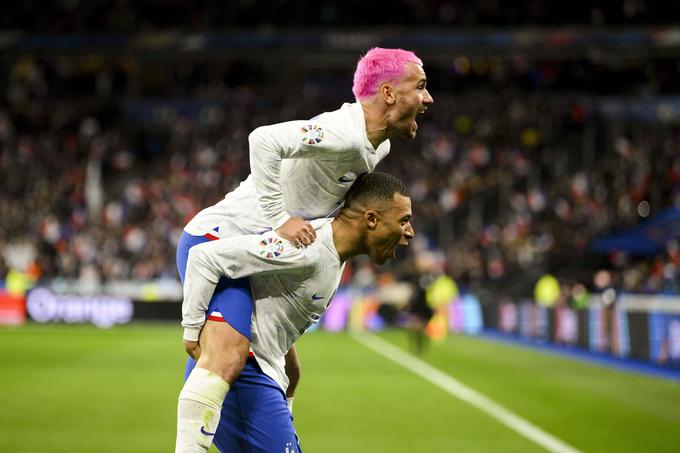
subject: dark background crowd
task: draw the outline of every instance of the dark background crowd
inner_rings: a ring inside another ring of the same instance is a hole
[[[49,7],[18,1],[2,13],[2,27],[29,38],[38,34],[73,34],[69,47],[32,49],[29,41],[19,41],[0,57],[0,279],[11,269],[29,270],[41,280],[63,279],[100,283],[117,280],[175,279],[174,250],[183,225],[199,210],[216,202],[249,174],[247,136],[256,126],[294,119],[305,119],[352,101],[351,87],[354,64],[364,49],[351,49],[352,58],[322,59],[319,52],[282,58],[266,48],[248,57],[227,48],[207,51],[165,48],[159,53],[117,48],[93,48],[84,33],[227,31],[232,27],[265,27],[275,38],[277,28],[302,27],[308,10],[293,7],[282,24],[277,13],[290,2],[94,2],[52,2]],[[447,272],[463,287],[520,298],[530,296],[538,276],[550,272],[567,286],[584,286],[594,291],[610,285],[630,292],[679,293],[680,246],[672,239],[653,252],[635,255],[624,250],[594,251],[593,242],[672,208],[680,209],[680,131],[675,97],[680,94],[680,65],[673,51],[628,54],[603,51],[596,42],[575,54],[560,48],[550,55],[518,52],[506,47],[497,51],[441,50],[447,55],[428,61],[433,49],[413,49],[423,57],[434,104],[420,119],[417,140],[394,140],[391,154],[377,169],[397,175],[409,185],[414,205],[414,224],[420,239],[389,271],[399,278],[422,253],[439,255],[438,270]],[[383,21],[403,27],[459,27],[575,26],[586,31],[603,25],[623,27],[644,24],[672,24],[673,2],[572,2],[562,7],[535,0],[513,9],[504,2],[395,2]],[[318,4],[313,28],[364,26],[381,11],[371,2],[355,6],[365,13],[350,17],[343,2],[324,1]],[[635,107],[643,101],[651,105],[652,115]],[[602,283],[594,277],[605,270],[610,277]]]
[[[374,0],[320,0],[311,4],[300,2],[294,3],[283,0],[240,0],[225,2],[214,0],[144,0],[140,1],[120,0],[63,0],[46,3],[33,0],[6,4],[0,23],[3,29],[19,29],[42,33],[93,32],[131,32],[169,29],[187,31],[221,30],[227,27],[267,27],[271,28],[292,27],[371,27],[377,24],[408,26],[465,26],[470,27],[577,24],[582,25],[615,25],[668,24],[677,23],[678,1],[625,0],[620,2],[575,0],[567,3],[557,3],[546,0],[398,0],[387,3]]]

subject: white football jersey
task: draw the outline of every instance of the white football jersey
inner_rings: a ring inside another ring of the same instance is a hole
[[[206,311],[215,288],[221,276],[235,279],[249,276],[254,304],[251,348],[262,370],[279,384],[284,391],[289,383],[284,369],[285,354],[310,325],[318,321],[329,305],[339,284],[344,265],[339,257],[333,241],[331,219],[321,219],[311,221],[317,232],[317,240],[307,248],[298,248],[272,231],[257,235],[239,236],[212,241],[194,246],[190,250],[184,286],[184,297],[182,312],[185,339],[196,341],[206,318]]]
[[[218,203],[199,212],[184,228],[190,234],[198,236],[208,233],[220,238],[246,234],[254,234],[279,227],[292,216],[314,219],[330,216],[342,203],[347,190],[358,176],[367,172],[373,172],[378,163],[390,152],[390,141],[386,140],[375,149],[369,141],[366,133],[363,109],[360,103],[345,104],[338,110],[324,113],[308,121],[292,121],[256,128],[249,137],[251,175]]]

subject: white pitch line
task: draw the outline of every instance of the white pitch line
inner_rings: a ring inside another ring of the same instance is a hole
[[[504,407],[445,373],[423,361],[407,353],[377,336],[372,334],[352,334],[354,339],[368,348],[425,379],[461,400],[475,407],[521,435],[551,452],[562,453],[580,453],[580,451],[522,418]]]

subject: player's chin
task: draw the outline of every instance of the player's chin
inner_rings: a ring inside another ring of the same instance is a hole
[[[402,127],[400,131],[400,135],[404,138],[410,139],[414,139],[416,137],[417,133],[418,126],[414,119],[407,124],[406,124]]]
[[[411,126],[407,132],[407,138],[412,139],[416,138],[418,126],[414,119],[414,121]]]
[[[415,139],[417,134],[415,129],[407,129],[409,130],[404,130],[401,135],[403,138],[410,139],[410,140]]]
[[[391,259],[396,258],[396,247],[394,248],[392,248],[387,251],[382,259],[382,262],[379,264],[383,264],[386,262]]]

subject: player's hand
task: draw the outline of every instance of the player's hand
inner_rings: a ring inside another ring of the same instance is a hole
[[[289,240],[295,247],[299,247],[311,245],[316,240],[316,232],[309,222],[300,217],[292,217],[276,230],[276,233],[285,239]]]
[[[184,339],[183,341],[185,350],[189,356],[195,360],[199,359],[201,352],[200,344],[196,341],[192,341]]]

